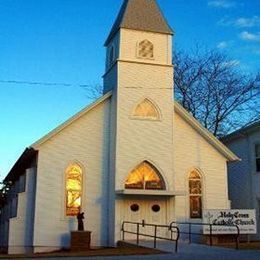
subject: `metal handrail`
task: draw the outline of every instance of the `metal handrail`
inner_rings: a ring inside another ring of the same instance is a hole
[[[125,233],[131,234],[135,234],[136,236],[136,241],[138,246],[140,241],[140,236],[149,237],[153,238],[154,240],[154,248],[156,248],[157,244],[157,239],[172,241],[176,242],[175,243],[175,251],[177,254],[178,248],[178,242],[180,235],[179,229],[177,226],[173,226],[173,224],[169,225],[160,225],[147,223],[146,224],[144,220],[141,223],[139,222],[123,221],[121,230],[123,235],[122,236],[123,242],[125,239]],[[167,230],[171,232],[171,238],[157,236],[158,228],[167,228]],[[140,226],[145,227],[147,226],[154,227],[154,235],[150,235],[142,233],[140,233]],[[130,231],[125,229],[125,224],[137,225],[136,226],[136,232]],[[173,238],[173,233],[176,233],[176,238]]]
[[[240,231],[238,225],[233,224],[227,225],[218,224],[202,223],[183,222],[179,222],[173,221],[170,223],[170,227],[174,225],[176,226],[179,225],[189,225],[189,231],[187,232],[179,231],[180,234],[188,234],[189,236],[189,243],[191,243],[192,237],[191,239],[191,235],[199,235],[204,236],[207,234],[190,232],[192,231],[192,226],[209,226],[210,246],[214,245],[213,244],[213,241],[212,236],[215,235],[212,228],[215,226],[235,227],[237,229],[236,238],[236,248],[238,251],[239,247],[239,243]]]

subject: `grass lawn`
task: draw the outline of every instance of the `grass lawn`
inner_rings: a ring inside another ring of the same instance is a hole
[[[61,251],[49,253],[34,254],[22,255],[5,255],[1,254],[0,259],[15,259],[24,259],[29,257],[31,258],[35,258],[42,257],[40,258],[49,257],[65,257],[82,256],[86,257],[91,256],[112,256],[133,255],[143,255],[156,254],[160,254],[165,253],[165,252],[155,249],[133,246],[130,247],[124,246],[120,247],[110,248],[102,248],[92,249],[88,251],[82,252]]]

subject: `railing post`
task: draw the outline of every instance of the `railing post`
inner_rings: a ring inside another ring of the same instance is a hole
[[[157,232],[157,225],[153,226],[155,227],[154,232],[154,248],[156,248],[156,244]]]
[[[139,223],[137,223],[137,245],[139,245]]]
[[[172,222],[169,226],[169,229],[171,233],[171,241],[173,239],[173,235],[172,226]]]
[[[212,224],[208,224],[210,225],[210,246],[212,246]]]
[[[123,237],[122,235],[123,242],[125,240],[125,236],[124,225],[124,221],[122,224],[122,229]]]
[[[237,230],[236,243],[236,250],[240,249],[239,248],[239,243],[240,231],[238,226],[236,225]]]
[[[191,243],[191,223],[189,223],[189,243]]]
[[[180,234],[179,228],[177,227],[176,226],[177,235],[176,233],[175,247],[175,253],[177,253],[178,249],[178,242]]]

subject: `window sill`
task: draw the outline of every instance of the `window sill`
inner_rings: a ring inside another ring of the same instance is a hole
[[[142,190],[134,189],[131,189],[127,190],[118,190],[117,189],[116,194],[121,195],[136,195],[153,196],[167,196],[169,197],[177,195],[175,194],[177,193],[173,191],[159,190]]]
[[[163,121],[159,118],[145,117],[137,116],[130,116],[130,119],[133,120],[148,121],[159,122]]]

